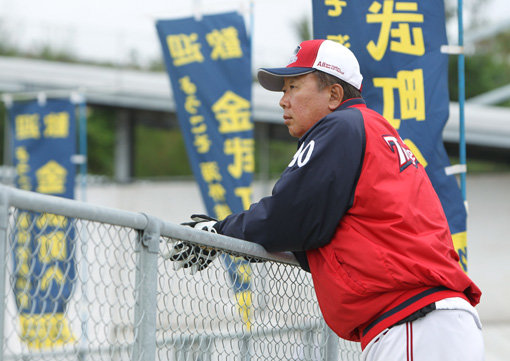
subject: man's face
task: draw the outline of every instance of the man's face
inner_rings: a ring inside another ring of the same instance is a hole
[[[310,73],[301,76],[284,78],[283,95],[279,103],[284,111],[284,123],[288,128],[291,136],[299,138],[305,134],[315,123],[331,112],[329,108],[330,92],[330,87],[319,90],[316,74]]]

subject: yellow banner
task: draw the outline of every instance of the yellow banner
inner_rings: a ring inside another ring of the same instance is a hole
[[[61,312],[56,314],[37,314],[33,315],[27,314],[20,314],[21,334],[20,336],[21,340],[27,344],[29,348],[38,349],[46,349],[55,346],[60,346],[76,342],[75,338],[72,334],[67,320]]]

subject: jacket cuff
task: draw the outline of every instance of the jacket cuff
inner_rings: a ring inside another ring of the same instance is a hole
[[[291,252],[293,253],[300,265],[302,269],[306,271],[307,272],[311,272],[305,251],[295,251]]]

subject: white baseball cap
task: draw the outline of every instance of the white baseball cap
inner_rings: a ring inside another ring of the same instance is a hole
[[[266,89],[272,91],[281,91],[284,83],[283,78],[303,75],[318,70],[332,75],[350,84],[360,91],[362,87],[362,77],[359,64],[354,54],[342,44],[331,40],[318,39],[314,40],[303,41],[296,49],[294,54],[291,58],[289,64],[284,68],[260,68],[257,75],[260,84]]]

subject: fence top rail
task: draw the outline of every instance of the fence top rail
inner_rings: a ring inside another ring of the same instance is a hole
[[[52,213],[69,217],[127,227],[139,230],[146,230],[151,222],[159,223],[159,231],[161,236],[225,250],[265,260],[299,266],[298,262],[291,252],[268,253],[261,245],[250,242],[222,235],[196,230],[192,228],[160,220],[152,216],[141,213],[131,212],[103,206],[94,205],[80,201],[26,191],[3,185],[0,185],[0,205],[11,206],[30,211]]]
[[[30,211],[51,213],[65,216],[132,228],[141,230],[146,228],[148,221],[147,217],[140,213],[131,212],[107,207],[95,205],[75,200],[69,199],[26,191],[2,185],[0,185],[0,203]]]
[[[163,222],[161,228],[161,235],[164,236],[190,242],[196,244],[222,249],[266,260],[293,265],[300,266],[295,257],[291,252],[282,252],[270,253],[265,250],[261,245],[254,243],[218,234],[206,232],[168,222]]]

